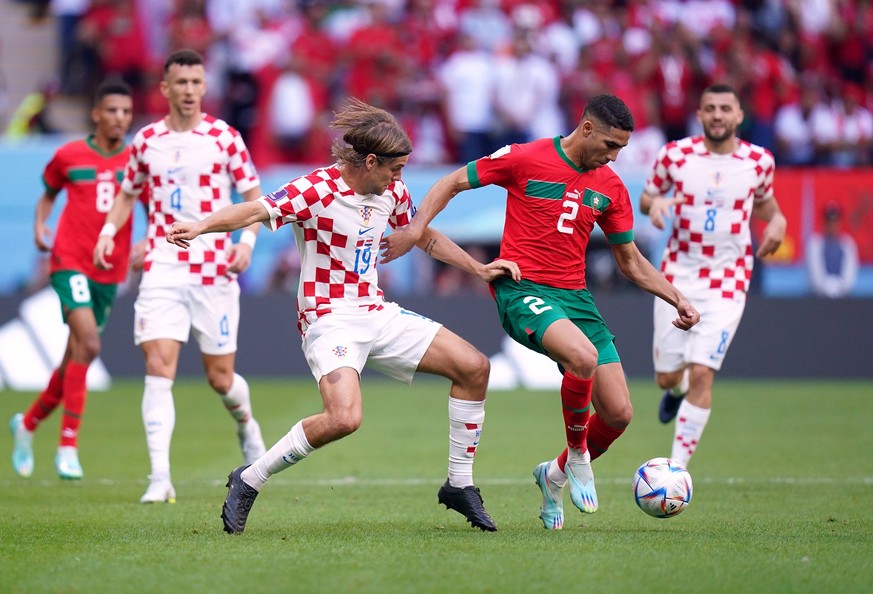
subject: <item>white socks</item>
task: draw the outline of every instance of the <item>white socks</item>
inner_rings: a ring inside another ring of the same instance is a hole
[[[672,449],[671,458],[684,466],[687,465],[695,451],[710,416],[711,410],[698,407],[689,403],[687,399],[682,401],[676,417],[675,434]]]
[[[241,424],[248,422],[252,415],[249,386],[244,378],[235,372],[231,386],[227,393],[220,396],[226,408],[236,421]]]
[[[315,449],[310,444],[303,429],[302,421],[299,421],[292,429],[260,458],[241,473],[241,477],[245,483],[259,491],[270,476],[288,468],[305,458]]]
[[[473,485],[472,470],[475,453],[478,445],[485,414],[484,406],[485,401],[471,401],[461,400],[449,397],[448,407],[450,428],[449,429],[449,454],[448,479],[451,486],[462,488]]]
[[[466,401],[449,397],[449,465],[448,476],[450,485],[461,488],[473,485],[472,474],[473,461],[478,444],[485,413],[484,408],[484,401]],[[310,444],[303,429],[303,422],[299,421],[286,435],[253,464],[241,473],[241,477],[245,483],[259,491],[271,476],[286,469],[307,457],[315,449]]]
[[[142,415],[151,464],[151,477],[170,479],[170,463],[169,456],[171,439],[175,423],[175,412],[172,391],[173,380],[156,376],[146,376],[142,404]]]
[[[547,472],[547,477],[549,481],[559,487],[563,487],[566,484],[567,476],[565,472],[561,470],[557,458],[549,464]],[[568,448],[567,464],[576,463],[591,464],[590,452],[587,450],[583,452],[576,448]]]

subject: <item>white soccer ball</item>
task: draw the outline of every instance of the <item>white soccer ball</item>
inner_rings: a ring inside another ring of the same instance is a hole
[[[692,497],[692,480],[691,476],[684,466],[668,458],[658,457],[647,461],[638,468],[633,479],[633,492],[636,503],[646,514],[658,518],[668,518],[679,514],[688,506]]]

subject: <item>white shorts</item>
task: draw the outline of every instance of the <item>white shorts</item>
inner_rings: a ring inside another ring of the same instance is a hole
[[[203,354],[222,355],[236,352],[240,309],[239,304],[240,289],[237,282],[224,285],[184,285],[176,287],[159,287],[141,288],[135,302],[134,337],[136,345],[158,339],[170,339],[186,343],[192,330]]]
[[[442,325],[416,313],[403,309],[395,303],[386,303],[382,310],[367,312],[363,311],[333,312],[320,318],[309,327],[303,339],[302,346],[306,360],[317,383],[325,375],[339,368],[348,367],[355,369],[360,375],[365,365],[401,382],[411,384],[415,372],[420,362]]]
[[[654,307],[653,359],[656,372],[672,372],[682,369],[691,363],[701,364],[717,371],[721,368],[724,358],[735,335],[745,309],[745,302],[719,298],[691,301],[700,314],[700,321],[687,332],[672,326],[672,321],[678,317],[676,308],[656,297]]]

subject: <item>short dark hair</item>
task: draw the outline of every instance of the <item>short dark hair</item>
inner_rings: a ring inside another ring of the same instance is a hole
[[[582,115],[583,120],[587,117],[595,119],[601,123],[610,127],[630,132],[634,131],[634,119],[627,105],[619,98],[613,95],[605,94],[601,94],[591,98],[586,105]]]
[[[734,87],[729,84],[725,83],[713,83],[705,88],[702,92],[701,95],[709,93],[728,93],[733,94],[738,102],[740,99],[739,95]]]
[[[173,64],[184,66],[204,65],[203,57],[197,51],[190,49],[180,49],[171,54],[164,63],[163,72],[166,75]]]
[[[132,97],[133,93],[131,87],[121,79],[114,78],[106,80],[100,84],[95,93],[94,100],[94,106],[99,105],[103,98],[109,95],[122,95]]]

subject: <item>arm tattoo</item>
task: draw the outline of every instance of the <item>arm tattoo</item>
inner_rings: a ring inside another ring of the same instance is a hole
[[[437,239],[433,238],[427,242],[427,243],[424,250],[427,255],[431,256],[437,242]]]

